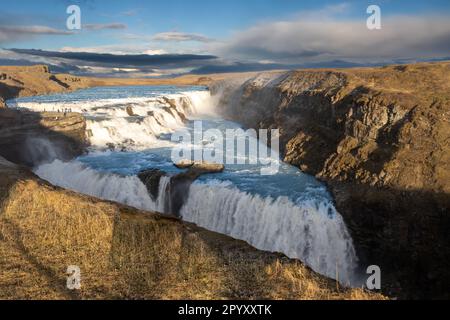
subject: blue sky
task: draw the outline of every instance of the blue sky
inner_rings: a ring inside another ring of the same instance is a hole
[[[86,51],[99,53],[136,54],[184,54],[215,55],[223,63],[256,63],[292,65],[333,60],[343,60],[355,63],[374,63],[404,59],[429,59],[450,56],[446,46],[441,43],[448,41],[448,25],[445,21],[450,19],[450,0],[412,1],[391,0],[353,1],[248,0],[215,1],[211,0],[155,0],[151,1],[137,0],[120,1],[116,0],[43,0],[39,1],[21,0],[2,3],[2,18],[0,22],[0,48],[39,49],[53,51]],[[382,11],[382,21],[387,23],[378,33],[368,33],[364,24],[368,16],[365,9],[371,4],[379,5]],[[77,33],[68,32],[65,26],[67,17],[66,7],[75,3],[81,7],[83,29]],[[354,47],[353,52],[339,46],[338,42]],[[11,53],[2,53],[5,58],[19,58]],[[427,36],[425,29],[431,30]],[[420,35],[415,40],[414,33]]]
[[[58,29],[64,29],[67,16],[65,10],[69,4],[78,4],[82,11],[82,23],[122,23],[127,25],[127,30],[119,32],[103,32],[74,36],[69,39],[58,37],[47,37],[15,43],[15,47],[26,48],[57,49],[66,46],[97,46],[123,42],[119,35],[124,33],[151,34],[169,31],[177,31],[204,34],[212,38],[222,38],[257,23],[268,21],[288,19],[298,13],[305,11],[320,10],[327,7],[342,4],[343,1],[260,0],[231,0],[223,1],[201,0],[169,0],[159,1],[130,0],[126,1],[112,0],[89,0],[81,1],[51,0],[21,0],[2,3],[2,11],[13,17],[20,17],[10,22],[15,24],[28,25],[45,25]],[[427,12],[450,12],[450,0],[410,1],[393,0],[377,1],[349,1],[349,9],[341,14],[341,18],[351,18],[365,20],[367,16],[365,10],[369,4],[378,4],[382,9],[384,15],[408,14],[423,14]]]

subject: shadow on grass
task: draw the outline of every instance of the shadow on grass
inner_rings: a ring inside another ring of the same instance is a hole
[[[65,284],[66,278],[67,276],[63,274],[58,274],[48,266],[43,264],[35,257],[33,253],[29,251],[22,241],[21,236],[22,232],[15,224],[6,220],[2,220],[3,227],[7,229],[10,236],[13,235],[12,243],[19,252],[22,257],[29,263],[38,274],[46,279],[50,289],[54,291],[59,293],[67,299],[74,300],[78,300],[82,297],[76,291],[72,291],[68,290]],[[4,238],[4,237],[0,229],[0,238]]]

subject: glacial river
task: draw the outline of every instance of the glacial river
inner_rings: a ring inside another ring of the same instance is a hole
[[[172,136],[181,132],[193,133],[195,124],[201,122],[203,130],[214,129],[225,136],[227,130],[240,128],[239,124],[222,119],[215,109],[215,101],[204,87],[137,86],[133,87],[107,87],[82,90],[73,93],[23,98],[8,102],[11,107],[25,108],[37,111],[70,111],[83,113],[87,120],[87,136],[91,145],[87,154],[67,163],[57,159],[40,164],[34,170],[40,177],[60,186],[104,199],[120,202],[140,209],[163,212],[167,186],[170,177],[160,179],[158,199],[153,199],[137,175],[143,169],[156,168],[173,175],[182,172],[174,166],[171,156],[173,149],[181,143],[190,144],[193,149],[208,147],[209,140],[173,142]],[[261,169],[269,167],[260,163],[226,164],[223,173],[202,176],[190,187],[188,196],[180,211],[181,218],[213,231],[246,241],[258,249],[283,253],[292,258],[297,258],[321,274],[337,279],[344,284],[357,285],[356,277],[357,259],[350,235],[341,216],[336,210],[325,186],[312,177],[303,173],[298,169],[279,160],[278,155],[257,140],[256,144],[265,151],[276,170],[270,174],[261,174]],[[238,152],[232,156],[236,159],[247,156]]]

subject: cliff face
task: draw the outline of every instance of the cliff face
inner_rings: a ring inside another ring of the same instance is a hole
[[[80,114],[70,113],[65,116],[61,113],[52,112],[48,113],[39,113],[6,109],[0,110],[0,155],[13,162],[30,166],[35,165],[42,161],[52,160],[56,158],[68,160],[83,153],[84,149],[87,144],[85,133],[85,129],[86,125],[84,117]]]
[[[102,201],[54,187],[36,177],[25,168],[13,164],[0,157],[0,299],[330,299],[384,299],[379,295],[371,294],[360,290],[336,289],[336,283],[314,273],[299,262],[288,259],[284,256],[259,251],[242,242],[197,227],[175,219],[148,212],[143,212],[114,203]],[[69,291],[66,287],[67,276],[65,272],[70,265],[81,267],[81,291]]]
[[[281,132],[281,144],[286,161],[326,182],[335,196],[337,206],[350,228],[364,263],[381,265],[394,291],[398,280],[402,287],[425,296],[432,294],[448,294],[450,275],[447,264],[450,259],[450,130],[450,63],[440,63],[389,67],[374,69],[300,71],[285,73],[266,73],[249,79],[239,86],[222,83],[213,86],[213,91],[222,93],[221,107],[225,115],[252,128],[278,128]]]

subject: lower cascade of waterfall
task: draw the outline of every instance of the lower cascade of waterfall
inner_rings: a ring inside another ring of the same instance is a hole
[[[56,185],[99,198],[118,202],[144,210],[166,213],[171,177],[183,171],[174,166],[170,157],[173,144],[169,135],[183,128],[192,128],[192,119],[202,119],[205,127],[223,130],[240,127],[235,123],[224,120],[214,114],[213,102],[208,91],[203,88],[145,87],[120,88],[94,88],[68,94],[19,99],[14,101],[16,107],[40,111],[69,110],[83,113],[87,119],[87,134],[91,144],[89,153],[69,162],[58,160],[40,165],[33,170],[40,177]],[[356,273],[358,262],[353,243],[342,217],[336,210],[326,187],[312,177],[304,174],[296,168],[280,161],[280,169],[277,174],[266,176],[260,174],[260,164],[225,165],[224,173],[202,176],[189,187],[188,194],[179,213],[181,218],[205,228],[245,241],[261,250],[283,253],[289,257],[299,259],[316,271],[331,278],[338,279],[342,284],[355,286],[359,285]],[[144,183],[137,176],[140,171],[151,168],[160,169],[168,174],[159,180],[157,197],[153,199]]]

